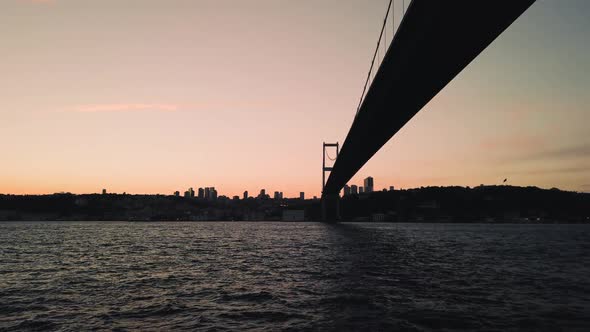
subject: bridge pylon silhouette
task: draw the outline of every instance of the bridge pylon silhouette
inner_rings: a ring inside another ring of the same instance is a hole
[[[327,166],[326,161],[326,156],[329,161],[335,162],[337,160],[339,152],[339,143],[325,143],[324,141],[323,146],[322,171],[322,220],[340,220],[339,193],[328,195],[324,195],[324,191],[326,182],[326,173],[332,171],[333,167],[330,165]],[[335,150],[335,158],[330,157],[328,150],[331,148]]]

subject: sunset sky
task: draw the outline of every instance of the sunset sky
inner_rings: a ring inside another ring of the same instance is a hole
[[[51,193],[56,192],[93,193],[105,188],[111,192],[170,194],[174,191],[214,185],[221,195],[240,195],[245,189],[255,196],[260,189],[284,191],[286,197],[305,191],[308,197],[321,193],[322,142],[343,142],[350,128],[389,0],[304,0],[298,1],[276,0],[0,0],[0,193]],[[392,185],[403,188],[436,185],[459,185],[500,184],[505,177],[511,185],[532,185],[590,192],[590,0],[539,0],[404,127],[349,183],[360,184],[365,176],[374,176],[376,190]]]

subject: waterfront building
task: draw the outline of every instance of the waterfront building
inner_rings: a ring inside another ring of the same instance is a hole
[[[358,186],[356,185],[351,185],[350,188],[351,194],[358,194]]]

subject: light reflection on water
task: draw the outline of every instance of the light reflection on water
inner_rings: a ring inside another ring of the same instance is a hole
[[[507,329],[589,329],[590,325],[590,225],[371,224],[271,223],[68,223],[0,223],[0,329],[42,330],[135,329],[145,330],[244,329],[268,330],[343,329],[352,330]]]

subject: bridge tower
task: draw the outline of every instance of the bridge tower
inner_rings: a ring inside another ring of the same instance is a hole
[[[324,192],[326,181],[326,173],[332,171],[334,162],[331,166],[326,166],[326,156],[330,161],[335,162],[338,157],[339,151],[339,143],[325,143],[324,141],[323,146],[322,176],[322,217],[323,221],[328,221],[332,222],[340,219],[340,209],[339,202],[340,200],[339,193],[327,195]],[[328,152],[329,149],[335,149],[336,154],[334,158],[331,158]]]

